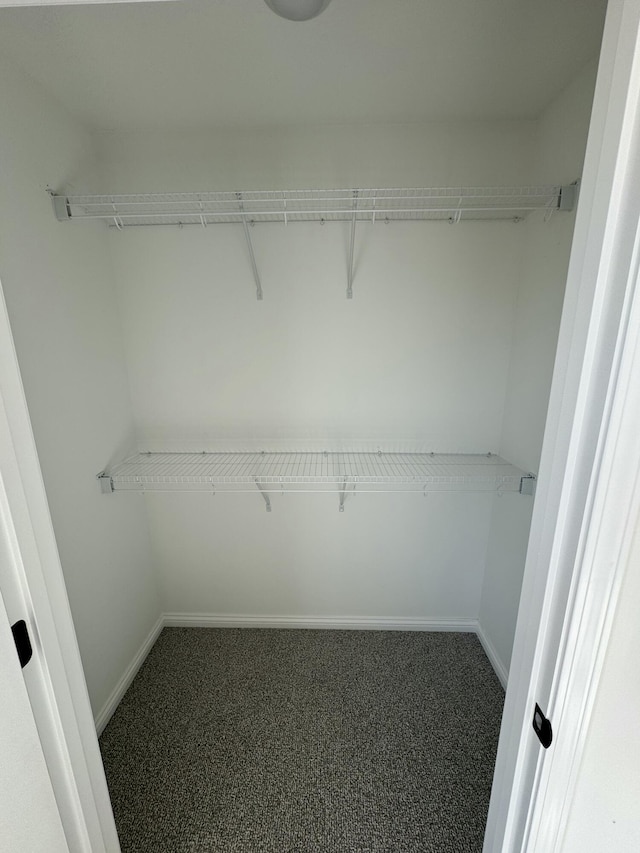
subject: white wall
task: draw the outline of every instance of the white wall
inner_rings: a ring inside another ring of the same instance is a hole
[[[91,225],[81,231],[57,223],[44,188],[86,183],[95,170],[89,136],[44,91],[3,60],[0,70],[0,156],[2,163],[0,190],[0,276],[7,304],[93,709],[98,713],[160,613],[159,600],[152,566],[146,516],[140,506],[120,504],[101,496],[94,475],[134,442],[133,422],[105,230]]]
[[[497,122],[215,131],[195,134],[99,134],[93,139],[102,169],[95,169],[87,137],[24,79],[6,87],[5,143],[15,164],[2,212],[11,249],[3,259],[7,297],[89,683],[97,710],[159,611],[143,519],[147,515],[165,611],[184,612],[474,619],[480,613],[485,554],[490,556],[481,614],[500,657],[508,663],[531,501],[518,497],[361,495],[338,514],[336,496],[288,496],[267,516],[259,496],[97,495],[91,474],[122,454],[134,437],[128,394],[130,389],[136,435],[142,447],[282,446],[290,441],[309,448],[351,446],[467,452],[497,450],[526,468],[537,466],[572,218],[558,215],[551,223],[405,223],[358,226],[354,301],[345,300],[348,225],[263,225],[252,232],[266,299],[257,303],[241,228],[101,230],[100,226],[56,224],[42,190],[45,184],[118,192],[132,191],[351,186],[509,185],[574,179],[585,134],[590,71],[536,122]],[[19,252],[29,233],[37,233],[44,252]],[[111,267],[116,279],[120,319],[113,304],[109,279]],[[118,342],[121,319],[129,387]],[[523,417],[521,387],[531,413]]]
[[[264,440],[293,437],[307,441],[370,440],[402,442],[419,441],[434,450],[494,451],[499,439],[509,359],[516,279],[524,230],[510,223],[467,224],[453,227],[446,223],[402,223],[359,227],[354,299],[346,300],[347,223],[290,225],[267,224],[253,229],[254,250],[263,275],[264,302],[257,301],[242,229],[232,226],[176,229],[135,229],[110,234],[121,303],[133,402],[141,443],[206,442],[216,439]]]
[[[104,192],[138,192],[218,190],[369,187],[487,186],[519,183],[530,174],[535,121],[470,121],[404,124],[340,125],[226,129],[188,133],[165,132],[97,133],[94,139],[104,167]]]
[[[344,513],[338,513],[338,495],[307,494],[271,495],[272,513],[266,513],[262,499],[257,495],[148,495],[148,502],[153,539],[162,576],[165,605],[169,612],[277,616],[351,617],[355,619],[472,620],[477,614],[483,567],[481,546],[486,542],[491,498],[485,495],[361,495],[347,499]]]
[[[138,435],[143,448],[280,445],[291,439],[306,447],[337,447],[340,442],[446,451],[491,451],[499,445],[516,295],[526,228],[510,223],[401,223],[358,227],[353,301],[345,299],[348,224],[259,225],[251,231],[266,298],[257,302],[242,231],[239,227],[136,229],[110,232]],[[167,612],[473,619],[477,618],[492,496],[357,496],[340,515],[336,495],[275,497],[271,515],[256,495],[147,495],[146,502]],[[490,185],[528,183],[533,124],[526,123],[274,129],[178,136],[102,134],[97,141],[105,166],[105,187],[117,191],[358,186]]]
[[[539,463],[575,215],[557,213],[546,223],[541,215],[531,216],[526,224],[526,239],[515,318],[500,453],[524,469],[537,472]],[[508,671],[515,630],[533,502],[526,499],[518,502],[495,501],[493,510],[480,615],[482,630],[504,668]],[[563,184],[570,183],[581,176],[597,68],[590,64],[547,109],[540,120],[535,141],[535,181]]]

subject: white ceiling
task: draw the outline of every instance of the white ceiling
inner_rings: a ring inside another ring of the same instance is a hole
[[[534,118],[590,59],[598,53],[606,0],[335,0],[319,18],[305,23],[291,23],[274,15],[261,0],[180,0],[182,2],[0,9],[0,52],[13,58],[85,123],[96,130],[174,129],[310,123],[383,122],[489,118]]]

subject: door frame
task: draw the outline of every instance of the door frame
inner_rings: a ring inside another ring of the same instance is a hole
[[[22,615],[24,609],[19,601],[5,602],[3,592],[12,581],[15,552],[10,526],[7,522],[5,491],[0,477],[0,572],[4,582],[0,590],[0,683],[3,687],[0,708],[0,828],[4,850],[28,850],[34,853],[65,853],[69,848],[62,824],[50,774],[43,752],[41,738],[36,725],[26,681],[35,669],[39,676],[38,659],[25,662],[28,652],[26,645],[22,646],[22,660],[15,652],[15,639],[10,626],[19,620],[10,615],[11,605]],[[37,812],[38,820],[34,822],[33,815]],[[0,453],[5,442],[0,441]],[[0,463],[0,472],[5,469]]]
[[[633,465],[640,462],[640,452],[628,424],[640,422],[640,394],[633,394],[632,370],[640,364],[637,329],[628,319],[638,316],[636,227],[640,216],[640,195],[634,182],[633,145],[637,144],[640,38],[640,0],[610,0],[601,56],[578,211],[524,579],[484,848],[485,853],[560,850],[564,825],[614,612],[629,530],[629,516],[615,527],[615,537],[599,535],[619,512],[619,495],[628,495],[630,511],[637,501]],[[4,299],[0,303],[0,395],[9,425],[16,474],[8,499],[21,557],[22,585],[29,624],[46,668],[48,702],[34,708],[44,752],[52,777],[65,787],[55,793],[71,851],[115,852],[119,847],[94,724]],[[533,702],[539,701],[553,721],[557,739],[544,753],[531,730]],[[572,762],[560,760],[571,747]],[[15,0],[11,5],[32,5]]]
[[[5,302],[0,282],[0,456],[3,493],[2,508],[5,527],[9,529],[12,542],[13,570],[10,583],[13,600],[22,602],[23,613],[13,615],[26,621],[33,648],[33,658],[25,671],[25,682],[67,844],[71,853],[119,853],[120,848],[62,570]]]
[[[485,853],[520,851],[551,853],[562,849],[562,840],[610,631],[638,505],[640,397],[632,381],[640,375],[640,356],[637,351],[640,294],[636,288],[639,267],[640,171],[637,155],[640,143],[640,0],[609,0],[577,214],[536,495],[484,847]],[[545,752],[531,727],[536,701],[551,720],[556,737]]]

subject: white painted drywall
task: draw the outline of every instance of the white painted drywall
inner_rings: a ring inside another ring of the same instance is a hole
[[[242,231],[238,227],[142,229],[108,233],[85,223],[67,226],[54,222],[41,191],[45,182],[113,192],[284,187],[490,185],[532,183],[537,124],[526,121],[214,131],[194,134],[102,133],[93,137],[102,170],[90,163],[88,140],[65,120],[56,106],[24,111],[23,105],[43,96],[22,80],[9,89],[9,106],[23,117],[9,138],[14,148],[16,193],[7,193],[3,216],[17,237],[9,257],[7,296],[90,687],[97,709],[124,670],[158,613],[142,516],[145,504],[162,592],[162,609],[172,612],[474,619],[479,613],[492,500],[491,496],[360,496],[338,515],[336,496],[287,496],[267,516],[259,496],[130,495],[101,498],[85,475],[121,455],[134,438],[108,274],[114,269],[137,437],[142,447],[282,446],[291,441],[308,448],[350,446],[445,451],[512,451],[515,461],[533,468],[522,449],[541,441],[542,414],[528,442],[508,442],[519,428],[503,429],[504,400],[510,381],[509,407],[529,356],[511,355],[514,322],[527,325],[529,310],[521,282],[525,249],[536,265],[534,230],[553,243],[548,225],[409,223],[358,226],[353,302],[345,299],[348,225],[262,225],[252,232],[266,300],[257,303]],[[507,496],[498,503],[519,554],[529,526],[522,499]],[[26,258],[15,249],[27,231],[12,207],[13,195],[22,199],[46,252]],[[554,341],[559,306],[545,297],[534,301],[541,324]],[[496,633],[515,619],[517,596],[510,594],[495,614]],[[537,180],[545,184],[564,177],[543,156]],[[36,130],[44,118],[54,129],[41,154]],[[27,271],[43,292],[17,286]],[[539,148],[556,127],[552,118],[540,130]],[[570,233],[569,217],[550,225]],[[42,349],[56,380],[41,368]]]
[[[280,616],[409,617],[428,619],[474,619],[477,613],[483,570],[481,545],[486,541],[492,497],[485,495],[362,495],[347,498],[344,514],[339,512],[337,495],[271,495],[272,512],[268,514],[258,493],[237,495],[157,494],[147,496],[154,545],[157,549],[167,609],[174,613],[242,614]]]
[[[456,228],[444,223],[407,223],[359,227],[353,301],[346,299],[347,223],[282,225],[270,224],[253,229],[254,250],[261,270],[265,301],[257,302],[242,229],[232,226],[176,229],[138,229],[110,235],[119,288],[133,399],[141,442],[206,442],[218,439],[245,441],[289,438],[320,441],[361,440],[424,443],[429,449],[473,452],[495,450],[499,439],[511,341],[516,279],[524,230],[510,223],[470,224]]]
[[[508,388],[506,395],[500,453],[524,469],[537,472],[539,463],[575,215],[557,213],[547,222],[537,213],[526,222],[526,239],[514,327]],[[515,630],[533,502],[529,497],[517,502],[496,501],[493,510],[480,615],[481,628],[508,672]],[[547,109],[540,120],[535,143],[535,180],[563,184],[576,180],[581,174],[597,68],[590,64]]]
[[[529,179],[536,121],[454,121],[410,124],[296,125],[288,127],[222,128],[205,132],[102,132],[93,136],[103,167],[105,192],[130,192],[179,191],[299,188],[374,187],[489,186],[516,184]]]
[[[401,223],[358,226],[353,301],[345,299],[348,224],[259,225],[251,231],[266,298],[257,302],[241,227],[134,229],[110,233],[136,422],[142,447],[283,446],[289,439],[309,448],[336,447],[342,443],[470,452],[494,450],[499,445],[525,228],[511,223],[442,223]],[[192,613],[448,618],[477,618],[492,496],[358,496],[339,514],[336,495],[275,495],[270,515],[257,492],[249,495],[147,495],[146,500],[166,611]],[[105,185],[116,191],[358,186],[491,185],[528,183],[533,124],[526,122],[240,131],[193,135],[103,134],[97,140],[105,165]],[[128,504],[137,497],[114,496]]]
[[[0,191],[0,270],[6,299],[93,710],[97,714],[158,617],[160,606],[151,559],[146,516],[139,506],[116,503],[100,494],[94,475],[133,442],[133,422],[106,236],[100,226],[77,230],[55,221],[44,189],[82,182],[95,171],[89,136],[37,85],[3,61],[0,72],[0,153],[2,164]]]
[[[633,853],[640,848],[640,772],[640,730],[638,726],[638,710],[640,706],[640,672],[637,664],[640,653],[640,623],[637,604],[640,598],[640,528],[638,528],[622,586],[596,697],[561,850],[565,853],[612,850],[618,853]]]
[[[262,0],[214,0],[153,5],[93,5],[86,8],[46,9],[27,16],[23,10],[5,10],[0,37],[0,51],[14,57],[92,128],[178,130],[208,127],[379,122],[466,118],[533,118],[562,89],[596,50],[606,0],[539,0],[535,5],[501,0],[458,0],[453,4],[439,0],[341,0],[313,21],[293,25],[273,14]]]

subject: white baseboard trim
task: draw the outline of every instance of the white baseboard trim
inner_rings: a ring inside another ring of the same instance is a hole
[[[147,636],[100,711],[95,718],[95,725],[98,737],[100,736],[136,675],[157,639],[165,624],[164,617],[161,615]]]
[[[467,632],[476,634],[502,685],[506,689],[508,672],[478,621],[471,618],[442,619],[391,617],[312,616],[184,613],[165,613],[156,622],[95,719],[96,732],[99,738],[164,627],[243,628],[362,630]]]
[[[501,660],[494,646],[487,636],[479,622],[476,622],[476,633],[481,644],[494,670],[504,689],[506,690],[508,679],[508,669]]]
[[[477,620],[471,618],[445,619],[432,619],[393,617],[327,616],[293,616],[277,615],[164,613],[164,624],[168,627],[252,628],[297,629],[387,630],[406,631],[444,631],[477,632]]]

